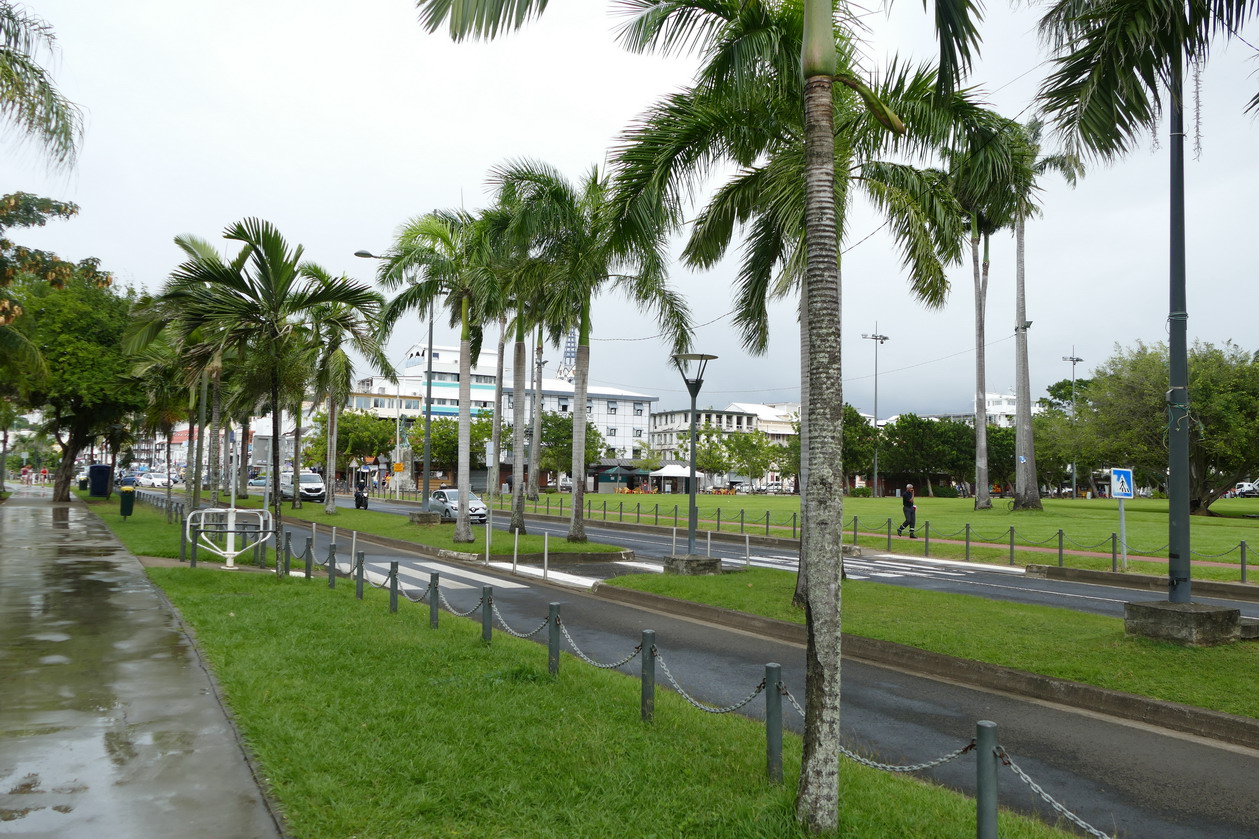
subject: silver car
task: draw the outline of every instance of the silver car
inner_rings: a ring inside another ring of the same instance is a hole
[[[440,513],[443,520],[453,520],[457,518],[460,492],[455,489],[440,489],[432,493],[428,507],[429,511]],[[472,522],[479,523],[486,523],[488,515],[488,510],[484,502],[476,494],[466,493],[469,504],[469,517]]]

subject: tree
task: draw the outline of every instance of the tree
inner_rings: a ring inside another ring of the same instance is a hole
[[[574,425],[572,470],[574,485],[568,541],[586,542],[583,496],[585,489],[587,424],[585,410],[588,390],[590,341],[593,330],[591,303],[606,286],[618,288],[641,308],[652,311],[662,324],[666,342],[677,352],[685,351],[690,341],[687,305],[667,285],[662,236],[658,235],[659,219],[653,216],[622,218],[614,224],[609,210],[610,183],[595,166],[576,184],[549,165],[532,161],[521,161],[496,169],[493,180],[514,209],[516,230],[539,265],[539,279],[550,287],[544,320],[556,338],[570,328],[576,328],[578,337],[574,389],[574,409],[583,421]]]
[[[1077,154],[1041,155],[1042,120],[1034,119],[1022,127],[1024,142],[1016,159],[1018,166],[1030,169],[1030,175],[1018,180],[1028,188],[1024,193],[1016,196],[1015,227],[1016,249],[1016,417],[1015,510],[1042,509],[1031,412],[1030,377],[1028,366],[1027,333],[1030,323],[1027,319],[1025,291],[1025,227],[1027,218],[1040,212],[1033,197],[1039,188],[1035,182],[1039,176],[1051,171],[1059,172],[1073,187],[1084,169]]]
[[[736,471],[747,476],[750,482],[755,483],[762,479],[771,467],[777,454],[777,447],[771,443],[768,433],[757,430],[729,435],[725,441],[731,460]]]
[[[851,475],[866,474],[873,469],[875,442],[880,432],[852,406],[845,402],[844,411],[842,442],[845,462],[846,478]]]
[[[0,2],[0,76],[5,80],[0,89],[0,116],[26,139],[39,145],[54,168],[68,168],[73,165],[82,136],[82,117],[78,107],[63,96],[55,86],[48,72],[39,62],[43,54],[56,55],[56,38],[52,27],[41,19],[30,16],[20,7],[7,2]]]
[[[366,458],[373,458],[391,448],[395,439],[395,424],[393,420],[354,410],[348,410],[338,413],[334,471],[349,471],[351,461],[365,462]],[[306,452],[308,458],[313,462],[317,462],[327,450],[329,443],[329,425],[327,413],[320,413],[313,418],[319,430],[308,438]]]
[[[355,308],[372,306],[377,297],[369,288],[345,278],[323,281],[301,275],[303,247],[291,248],[274,224],[253,217],[229,226],[223,233],[226,239],[243,245],[237,255],[228,263],[206,241],[190,236],[176,237],[176,243],[189,259],[177,267],[159,297],[179,313],[172,325],[181,341],[201,330],[225,346],[234,346],[245,352],[263,353],[268,359],[269,398],[272,417],[272,445],[270,473],[273,513],[278,523],[281,512],[280,490],[281,386],[286,355],[300,339],[301,320],[313,306],[337,304]]]
[[[548,412],[542,412],[541,421],[542,430],[539,451],[540,469],[555,472],[565,471],[574,461],[573,447],[574,443],[573,431],[574,414],[570,412]],[[600,459],[605,446],[604,438],[596,426],[590,425],[587,429],[585,443],[586,449],[583,462],[592,462]],[[572,475],[574,484],[584,481],[584,474]]]
[[[943,452],[939,431],[939,425],[936,421],[919,417],[911,412],[899,416],[895,422],[885,425],[882,430],[884,444],[880,450],[888,472],[902,472],[919,476],[919,486],[931,495],[930,475],[941,471]]]
[[[382,318],[383,328],[386,334],[404,313],[411,310],[425,311],[441,297],[450,315],[450,325],[460,329],[459,414],[459,455],[456,484],[461,497],[470,491],[471,370],[480,351],[483,324],[502,310],[501,300],[503,289],[491,267],[491,261],[482,236],[484,230],[472,215],[462,211],[435,211],[409,221],[401,227],[379,270],[378,278],[387,289],[402,288],[399,294],[387,304]],[[454,541],[460,543],[474,542],[467,500],[463,499],[459,505],[455,526]]]
[[[696,429],[695,460],[696,469],[707,477],[710,487],[714,482],[714,475],[724,477],[731,469],[734,461],[724,433],[710,424],[706,423]],[[689,461],[690,435],[689,430],[685,432],[687,456]]]
[[[54,289],[43,280],[27,277],[19,279],[14,289],[25,313],[16,325],[37,348],[47,363],[47,376],[37,378],[21,374],[16,379],[26,408],[44,412],[46,429],[54,436],[62,452],[54,486],[54,500],[68,501],[76,456],[111,425],[124,425],[127,416],[143,407],[145,399],[138,382],[130,376],[130,364],[122,350],[122,338],[133,302],[130,292],[123,295],[76,271],[69,276],[62,289]]]
[[[459,421],[447,418],[434,418],[431,424],[430,441],[432,465],[448,472],[455,472],[461,468],[464,454],[462,441],[466,436],[460,432]],[[468,468],[485,468],[485,445],[491,441],[493,432],[492,417],[486,413],[471,419],[466,437],[470,446],[469,451]],[[423,430],[415,427],[409,432],[408,441],[414,447],[422,446]]]

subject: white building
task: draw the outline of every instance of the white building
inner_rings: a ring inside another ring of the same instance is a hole
[[[988,425],[999,427],[1012,428],[1016,425],[1017,398],[1014,393],[985,393],[986,412]],[[954,413],[946,413],[930,416],[936,419],[951,419],[974,424],[974,409],[969,413],[962,414]],[[1032,415],[1040,413],[1042,409],[1038,404],[1032,403]],[[973,406],[976,400],[972,399]]]
[[[588,423],[598,429],[606,443],[605,457],[638,458],[647,449],[652,407],[659,397],[590,383],[585,408]],[[428,361],[426,346],[417,344],[409,349],[397,385],[380,376],[363,378],[351,396],[348,407],[386,417],[419,418],[423,416]],[[436,418],[457,418],[459,411],[459,348],[433,346],[432,416]],[[471,406],[473,415],[493,411],[498,358],[496,352],[483,350],[471,372]],[[541,403],[543,412],[572,413],[579,409],[574,403],[574,385],[568,379],[543,377]],[[514,407],[513,372],[510,364],[505,364],[503,418],[510,420]],[[532,417],[534,398],[530,374],[525,407],[526,417]]]

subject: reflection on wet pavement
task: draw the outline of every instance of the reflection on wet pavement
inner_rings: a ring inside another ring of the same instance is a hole
[[[170,611],[145,576],[139,562],[118,545],[106,527],[80,503],[53,504],[48,489],[22,487],[0,509],[0,835],[76,837],[275,837],[279,834],[204,671]]]

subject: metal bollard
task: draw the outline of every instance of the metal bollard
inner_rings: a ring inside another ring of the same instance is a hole
[[[641,634],[641,719],[645,722],[654,722],[655,690],[655,669],[654,664],[655,652],[655,632],[651,630],[643,630]]]
[[[492,639],[493,618],[492,611],[492,586],[483,586],[481,607],[482,615],[482,641],[487,644],[491,643]]]
[[[548,630],[548,666],[549,674],[554,677],[558,675],[560,655],[560,602],[550,602],[549,607]]]
[[[356,552],[355,577],[356,599],[362,600],[364,595],[365,557],[365,552]]]
[[[721,529],[721,509],[719,506],[716,510],[716,529],[719,533]]]
[[[1009,563],[1012,567],[1015,563],[1015,529],[1013,525],[1009,529]]]
[[[740,508],[739,513],[739,532],[744,534],[744,522],[745,512],[743,508]]]
[[[853,540],[852,544],[857,547],[858,543],[858,537],[859,517],[856,515],[854,515],[853,524],[853,529],[852,534]]]
[[[886,522],[886,549],[889,553],[892,549],[892,527],[893,523],[891,518],[888,518]]]
[[[623,517],[624,511],[624,502],[618,502],[618,521],[623,523],[624,519]]]
[[[926,521],[923,526],[924,532],[924,557],[929,557],[930,532],[930,522]]]
[[[1112,572],[1118,572],[1118,556],[1117,535],[1113,531],[1111,535],[1112,551]]]
[[[180,546],[179,561],[182,563],[187,561],[187,532],[185,524],[181,521],[180,532]]]
[[[798,513],[794,512],[792,514],[792,537],[793,539],[797,538],[797,519]]]
[[[965,524],[965,561],[969,562],[971,559],[971,526],[969,522]]]
[[[390,613],[396,613],[398,605],[398,589],[399,585],[398,578],[398,569],[399,565],[398,561],[390,561],[389,581],[390,587],[390,603],[389,607]]]
[[[1239,545],[1240,551],[1240,558],[1241,582],[1247,582],[1247,545],[1246,541],[1242,540]]]
[[[996,753],[998,744],[996,723],[982,719],[977,724],[976,736],[977,788],[976,798],[977,816],[977,839],[998,839],[998,760]]]
[[[329,544],[329,551],[327,559],[328,573],[328,587],[331,589],[335,588],[336,570],[336,556],[337,544],[334,542]]]
[[[288,577],[291,572],[291,566],[292,550],[291,546],[292,538],[292,531],[285,531],[283,566],[283,576]]]
[[[782,751],[783,733],[781,679],[781,665],[774,663],[767,663],[765,669],[766,725],[767,763],[767,773],[771,783],[779,784],[783,783]]]
[[[189,555],[190,567],[195,568],[197,565],[197,546],[201,532],[199,528],[193,528],[191,534],[191,543]]]
[[[304,561],[304,575],[306,580],[312,579],[313,573],[313,547],[314,537],[306,537],[306,545],[303,553]]]
[[[1062,529],[1059,529],[1057,533],[1058,543],[1058,567],[1063,567],[1064,563],[1064,533]]]
[[[706,538],[706,548],[707,556],[710,557],[712,556],[711,544],[712,538],[712,531],[708,531]]]
[[[770,511],[766,510],[765,527],[765,535],[768,536],[770,535]]]
[[[430,579],[428,596],[429,600],[429,624],[431,629],[436,629],[439,624],[439,606],[440,602],[439,581],[439,573],[433,571],[430,575]]]

